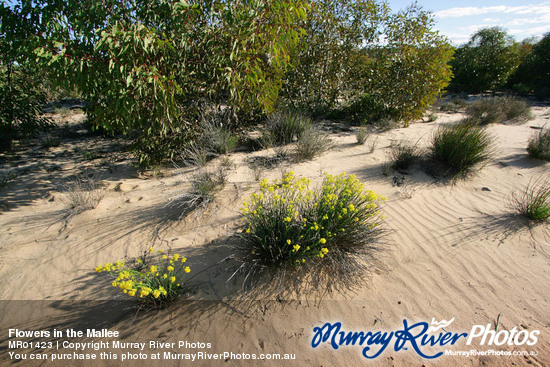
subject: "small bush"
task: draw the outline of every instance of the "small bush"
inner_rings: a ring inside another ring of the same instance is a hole
[[[148,254],[144,254],[142,257],[131,264],[127,264],[123,261],[118,261],[114,264],[108,263],[95,267],[97,273],[107,272],[116,279],[112,283],[112,287],[118,287],[125,294],[131,297],[138,297],[147,306],[154,308],[160,308],[164,307],[176,298],[182,289],[182,285],[185,275],[192,270],[184,263],[188,260],[183,256],[176,254],[169,256],[163,253],[163,250],[156,251],[151,247]]]
[[[296,143],[296,147],[295,152],[298,160],[310,160],[320,155],[326,151],[332,146],[332,142],[327,135],[315,128],[311,128],[302,133],[302,134]]]
[[[550,129],[546,128],[543,128],[530,139],[527,150],[530,157],[543,160],[550,161]]]
[[[517,212],[533,221],[540,222],[544,222],[550,220],[550,182],[547,180],[540,180],[532,182],[522,191],[518,193],[514,192],[511,199],[511,205]]]
[[[491,97],[489,98],[483,98],[469,104],[466,110],[469,122],[476,125],[485,125],[493,123],[501,123],[514,120],[526,120],[531,118],[530,107],[525,101],[510,97]]]
[[[268,147],[289,144],[295,140],[300,138],[304,132],[310,129],[312,125],[311,120],[307,117],[297,114],[277,112],[268,117],[265,127],[262,133],[262,139],[264,146]]]
[[[389,118],[382,118],[380,119],[375,121],[374,124],[378,129],[382,131],[386,131],[394,129],[401,127],[399,123],[393,119]]]
[[[370,135],[370,133],[367,127],[363,126],[361,126],[357,131],[355,135],[356,139],[358,144],[362,145],[366,143],[367,140]]]
[[[379,205],[386,199],[365,188],[355,176],[343,174],[336,176],[326,175],[320,188],[310,189],[310,182],[307,178],[297,179],[292,172],[288,172],[281,181],[280,179],[270,184],[265,178],[260,184],[260,192],[252,194],[251,198],[243,203],[242,213],[244,224],[241,243],[237,257],[248,267],[250,276],[261,270],[284,271],[312,266],[310,274],[314,284],[329,288],[342,286],[348,287],[362,280],[353,276],[357,270],[364,270],[364,255],[371,255],[372,245],[380,239],[382,232],[379,226],[384,218],[380,211]]]
[[[104,191],[96,181],[91,177],[82,178],[78,177],[72,180],[71,180],[65,185],[66,189],[66,197],[65,204],[71,211],[73,216],[88,210],[94,209],[102,199],[104,195]]]
[[[492,155],[492,143],[491,138],[483,128],[464,124],[459,124],[439,129],[435,134],[432,141],[431,155],[434,160],[442,164],[446,173],[452,173],[455,177],[465,175],[471,172],[475,166],[489,160]]]
[[[392,144],[390,152],[390,156],[391,162],[390,167],[396,170],[406,170],[410,168],[415,162],[419,156],[419,150],[417,146],[406,143],[401,143],[397,144]]]

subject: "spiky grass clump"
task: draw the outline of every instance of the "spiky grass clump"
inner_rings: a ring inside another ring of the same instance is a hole
[[[450,173],[455,177],[467,175],[473,171],[474,167],[487,161],[492,157],[492,140],[489,134],[482,128],[465,124],[456,125],[440,128],[435,134],[432,141],[431,155],[434,160],[442,165],[446,174]]]
[[[142,257],[131,264],[128,264],[123,261],[118,261],[97,266],[94,270],[98,273],[106,272],[116,279],[112,282],[112,286],[118,288],[125,294],[131,297],[136,297],[145,305],[152,308],[163,308],[175,299],[182,289],[182,285],[185,275],[192,270],[185,264],[187,260],[184,256],[179,254],[167,255],[161,250],[156,251],[151,247],[149,250],[149,254],[145,253]]]
[[[311,189],[309,180],[305,178],[297,179],[291,171],[283,179],[270,183],[264,179],[260,184],[260,192],[252,195],[249,201],[245,201],[242,210],[244,225],[237,256],[243,263],[250,278],[266,271],[280,275],[289,271],[294,275],[289,278],[300,281],[305,278],[314,289],[328,289],[349,288],[361,281],[361,276],[366,267],[365,260],[370,257],[383,232],[379,226],[385,218],[381,213],[379,206],[386,199],[365,188],[355,176],[343,174],[336,176],[326,174],[323,183],[319,188]],[[305,276],[300,278],[298,274]]]
[[[324,133],[316,128],[311,128],[302,133],[302,134],[296,143],[295,151],[297,159],[301,161],[313,159],[326,151],[332,146],[332,142],[328,136]]]
[[[370,135],[370,133],[367,127],[365,126],[361,126],[357,131],[355,135],[357,143],[361,145],[365,144],[367,140]]]
[[[546,128],[543,128],[530,139],[529,141],[527,150],[530,157],[543,160],[550,161],[550,129]]]
[[[550,181],[540,179],[529,183],[523,191],[512,193],[511,201],[511,205],[518,213],[531,220],[537,222],[547,222],[550,218]]]
[[[402,142],[398,144],[392,144],[390,152],[390,158],[391,160],[390,167],[396,170],[406,170],[410,168],[415,162],[419,156],[419,150],[417,145]]]
[[[518,120],[526,120],[531,118],[530,106],[525,101],[510,97],[491,97],[489,98],[483,98],[469,104],[466,109],[466,113],[468,116],[468,122],[477,125],[485,125],[493,123],[503,123],[507,121]]]
[[[267,147],[269,147],[290,144],[295,140],[300,138],[304,132],[310,129],[312,125],[311,119],[305,116],[291,113],[278,112],[269,116],[262,132],[262,144]]]

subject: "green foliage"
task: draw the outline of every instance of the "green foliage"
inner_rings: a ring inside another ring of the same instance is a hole
[[[343,174],[336,176],[326,174],[322,185],[315,189],[309,189],[310,182],[307,178],[297,179],[291,171],[281,179],[270,184],[265,178],[260,184],[260,192],[252,194],[251,198],[243,203],[242,211],[244,222],[242,239],[237,256],[248,266],[252,276],[260,269],[289,270],[305,267],[310,270],[309,275],[322,278],[323,272],[331,278],[320,286],[328,288],[340,286],[348,287],[357,282],[358,278],[353,277],[355,270],[364,269],[364,256],[372,255],[370,246],[377,242],[383,232],[379,226],[384,219],[379,206],[386,199],[365,188],[354,176]],[[346,280],[345,284],[337,283]]]
[[[190,267],[185,265],[187,259],[179,254],[175,254],[171,256],[164,254],[163,250],[156,251],[151,247],[148,254],[146,253],[139,259],[130,264],[125,263],[125,261],[118,261],[114,264],[110,262],[96,267],[95,270],[98,273],[106,272],[116,279],[112,282],[112,286],[118,288],[125,294],[131,297],[139,297],[139,299],[146,307],[155,308],[162,308],[166,306],[176,298],[182,289],[182,285],[185,275],[191,271]]]
[[[531,51],[525,56],[524,60],[516,72],[511,79],[510,83],[513,89],[517,90],[524,93],[533,92],[538,96],[544,98],[550,97],[550,33],[547,33],[539,42],[532,46]]]
[[[498,27],[486,28],[480,30],[471,36],[470,41],[456,50],[455,56],[451,63],[454,78],[449,88],[456,91],[464,91],[472,93],[479,93],[489,90],[494,91],[504,86],[507,80],[519,65],[521,58],[521,54],[519,46],[504,30]]]
[[[222,1],[197,1],[192,3],[176,1],[111,0],[107,5],[101,0],[91,0],[84,2],[73,1],[48,3],[41,10],[44,31],[37,39],[41,45],[34,50],[40,62],[48,68],[53,78],[65,84],[66,89],[77,88],[91,104],[87,110],[96,124],[112,132],[128,133],[136,130],[140,132],[139,140],[134,146],[142,164],[149,164],[171,156],[190,138],[194,124],[207,105],[214,104],[229,104],[240,114],[248,115],[261,111],[270,111],[277,100],[283,74],[289,64],[290,51],[298,41],[300,33],[296,23],[305,17],[307,6],[303,0],[286,0],[275,2],[261,0],[228,2]]]
[[[526,120],[531,118],[530,106],[523,100],[512,97],[490,97],[488,98],[481,98],[469,104],[466,109],[466,113],[468,116],[468,122],[477,125],[485,125],[493,123],[503,123],[507,121],[518,120]]]
[[[550,218],[550,182],[547,180],[540,179],[529,183],[523,191],[512,193],[510,204],[520,214],[533,221],[540,222],[547,222]]]
[[[550,161],[550,129],[546,128],[542,128],[539,132],[535,134],[529,141],[527,150],[530,157],[543,160]]]
[[[289,72],[285,86],[285,96],[291,105],[315,113],[325,113],[339,109],[347,118],[361,122],[366,119],[373,120],[389,117],[407,122],[421,116],[427,107],[432,104],[436,96],[448,83],[451,75],[447,62],[450,60],[453,50],[443,37],[433,30],[433,20],[430,15],[414,5],[399,13],[393,15],[385,3],[374,0],[313,1],[308,19],[304,26],[306,33],[293,58],[296,62],[296,68]]]
[[[32,136],[38,131],[51,127],[51,121],[41,115],[41,110],[46,100],[46,95],[43,89],[43,76],[40,71],[33,67],[32,60],[24,57],[33,46],[31,39],[37,28],[36,17],[22,18],[23,11],[19,4],[11,8],[2,2],[0,6],[0,56],[0,152],[10,148],[12,140]]]
[[[471,172],[476,165],[486,162],[491,156],[492,139],[481,127],[464,124],[459,124],[440,128],[434,135],[431,148],[431,155],[434,160],[442,164],[446,173],[451,173],[454,177],[463,176]]]

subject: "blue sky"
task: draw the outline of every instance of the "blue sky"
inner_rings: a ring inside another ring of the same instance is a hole
[[[479,29],[484,27],[501,26],[518,41],[533,36],[540,37],[544,34],[550,32],[550,1],[538,0],[518,0],[514,1],[502,0],[474,0],[456,1],[418,0],[418,4],[422,6],[424,10],[428,10],[434,12],[436,23],[436,28],[456,45],[462,44],[468,41],[469,37]],[[394,11],[408,6],[413,0],[389,0],[389,4]]]

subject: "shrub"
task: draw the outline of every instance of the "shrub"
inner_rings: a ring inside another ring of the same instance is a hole
[[[303,133],[300,137],[296,143],[296,150],[295,150],[298,160],[310,160],[320,155],[330,148],[332,144],[331,140],[329,139],[327,135],[315,128],[310,128]]]
[[[456,177],[470,173],[475,166],[488,160],[491,156],[492,141],[490,136],[480,127],[463,124],[459,124],[439,129],[435,134],[432,141],[431,154],[433,159],[443,165],[446,172],[451,173]]]
[[[391,164],[390,163],[391,168],[398,170],[407,170],[418,158],[419,154],[419,150],[417,146],[406,143],[400,143],[398,144],[392,144],[390,152]]]
[[[550,182],[547,180],[539,180],[530,183],[524,190],[518,193],[516,192],[512,193],[511,201],[511,205],[517,212],[533,221],[540,222],[544,222],[550,220]]]
[[[363,126],[357,130],[355,136],[358,144],[363,145],[367,140],[370,134],[370,133],[367,127]]]
[[[311,119],[301,115],[289,113],[278,112],[269,116],[262,134],[262,140],[265,146],[269,147],[273,146],[284,145],[292,143],[295,139],[299,139],[303,133],[311,128]]]
[[[364,255],[370,255],[371,246],[378,241],[382,233],[379,225],[385,218],[380,212],[379,205],[386,199],[365,188],[355,176],[343,174],[336,176],[325,174],[323,184],[318,189],[310,189],[310,182],[307,178],[297,179],[291,171],[281,180],[276,180],[270,184],[265,178],[260,184],[260,192],[252,194],[249,200],[245,201],[241,210],[244,224],[238,257],[247,266],[251,275],[263,270],[284,271],[312,266],[310,275],[314,285],[321,285],[324,275],[329,277],[323,286],[330,287],[351,286],[360,280],[353,277],[354,272],[364,269]],[[345,283],[337,282],[345,278]]]
[[[151,247],[149,250],[149,254],[145,253],[142,257],[131,264],[127,264],[123,261],[117,261],[115,264],[109,263],[97,266],[94,270],[98,273],[106,272],[115,278],[111,286],[120,288],[122,292],[132,297],[139,297],[142,302],[147,306],[154,308],[162,308],[175,299],[181,290],[181,284],[183,283],[184,275],[192,270],[184,263],[188,260],[183,256],[176,254],[169,256],[164,254],[163,250],[156,251]]]
[[[538,159],[550,161],[550,129],[546,128],[543,128],[530,139],[527,150],[530,157]]]
[[[525,120],[531,118],[530,108],[526,102],[512,97],[492,97],[488,98],[483,98],[469,104],[466,109],[466,113],[469,117],[468,122],[478,125],[484,125],[492,123],[501,123],[507,121],[524,119]]]

